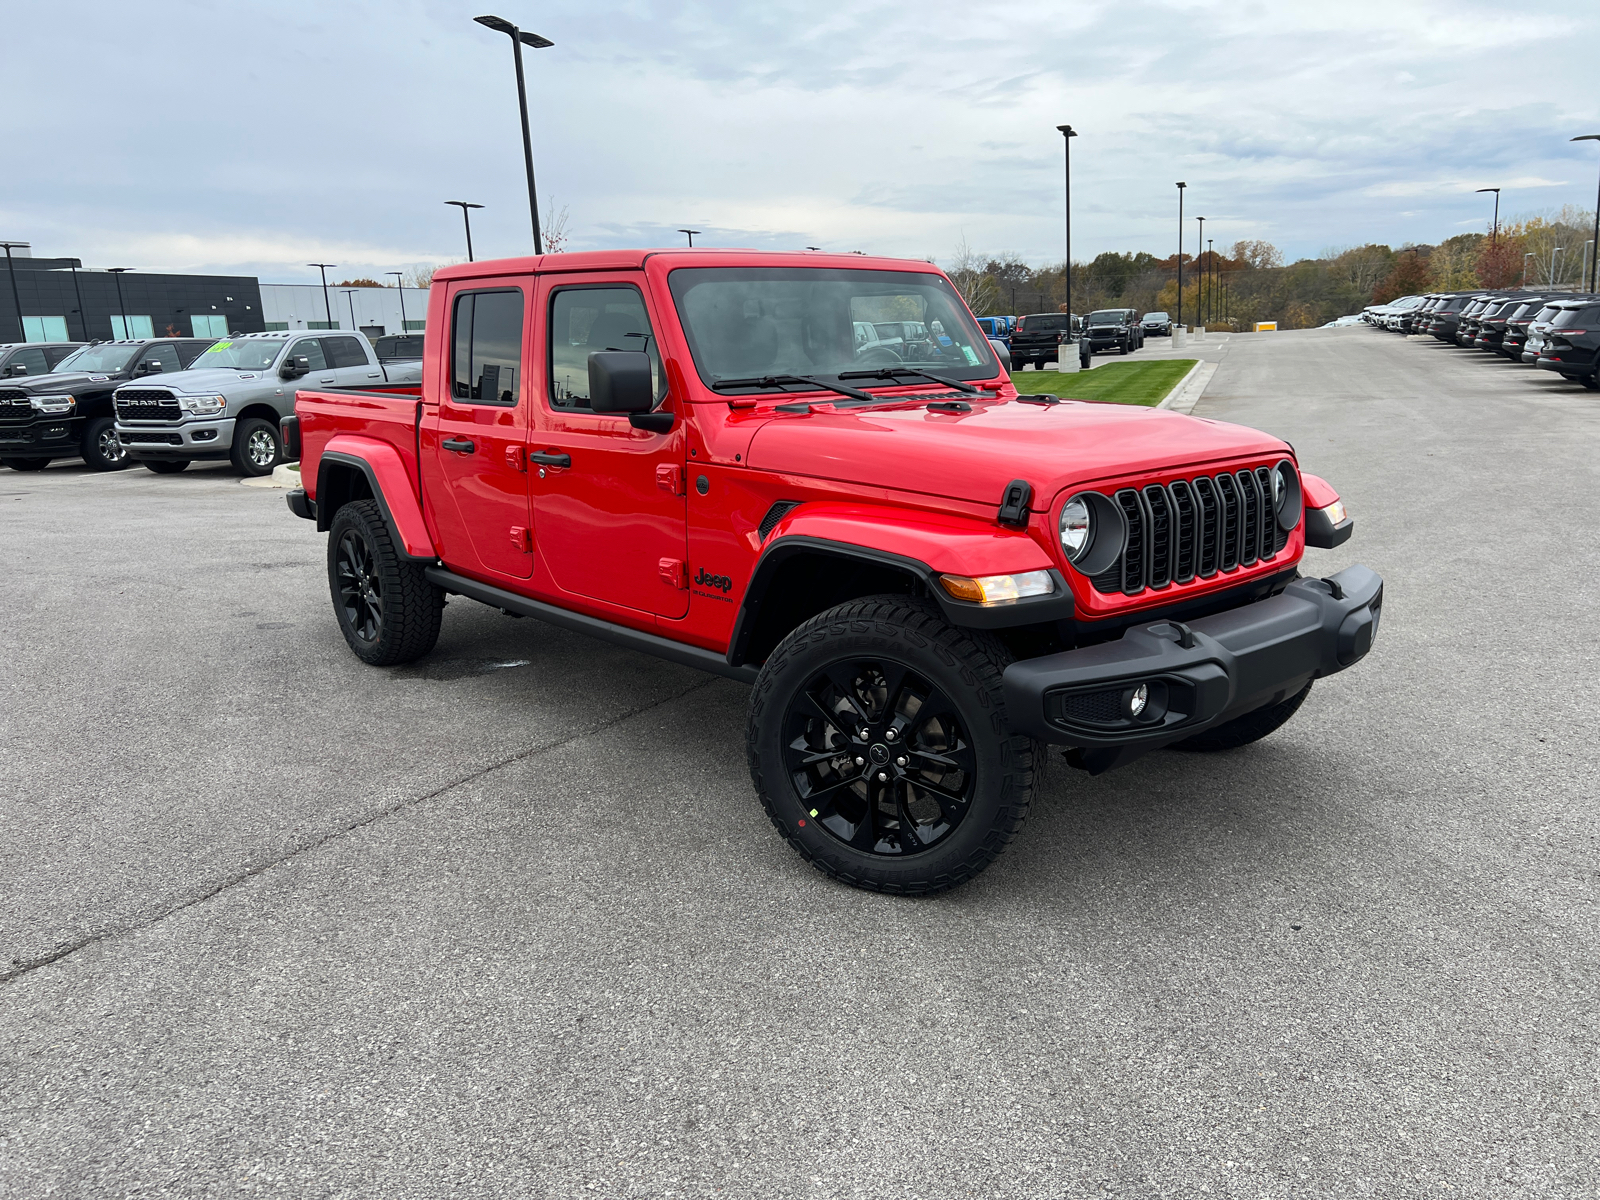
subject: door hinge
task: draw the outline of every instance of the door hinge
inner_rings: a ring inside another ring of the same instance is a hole
[[[512,526],[509,531],[512,544],[518,550],[522,552],[531,552],[533,548],[533,532],[530,527]]]
[[[680,590],[686,590],[689,586],[687,570],[687,566],[684,561],[670,558],[661,558],[658,563],[658,571],[663,581],[673,588]]]
[[[505,448],[505,454],[507,465],[518,472],[527,470],[524,455],[524,447],[516,445],[510,445]]]
[[[683,494],[683,472],[681,466],[672,464],[658,464],[656,468],[656,480],[658,487],[675,496]]]

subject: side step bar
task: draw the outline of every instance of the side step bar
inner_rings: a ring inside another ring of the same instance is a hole
[[[457,594],[518,615],[531,617],[562,628],[591,636],[663,659],[749,684],[754,684],[758,673],[756,668],[746,665],[736,667],[729,664],[724,655],[553,606],[458,575],[435,565],[424,570],[428,581],[450,593]]]

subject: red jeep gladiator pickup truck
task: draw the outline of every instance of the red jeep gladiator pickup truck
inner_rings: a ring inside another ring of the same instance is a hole
[[[434,276],[420,387],[300,392],[282,432],[306,483],[288,505],[328,534],[328,579],[337,623],[354,654],[377,666],[406,663],[430,652],[450,593],[750,683],[747,751],[754,786],[778,830],[814,866],[855,886],[900,893],[937,892],[982,871],[1021,828],[1043,743],[1065,746],[1071,764],[1096,774],[1158,747],[1225,750],[1266,736],[1293,716],[1317,678],[1345,669],[1368,652],[1380,619],[1382,579],[1359,565],[1324,580],[1299,577],[1303,547],[1340,544],[1352,528],[1335,491],[1301,469],[1287,442],[1250,429],[1153,409],[1019,395],[950,281],[932,264],[842,255],[679,250],[575,253],[455,265]]]

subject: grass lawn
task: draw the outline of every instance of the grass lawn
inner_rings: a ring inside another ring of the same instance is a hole
[[[1090,371],[1064,374],[1039,370],[1012,373],[1011,380],[1021,394],[1048,394],[1070,398],[1149,406],[1158,405],[1176,384],[1193,368],[1198,360],[1186,359],[1168,359],[1159,361],[1119,362],[1094,366]]]

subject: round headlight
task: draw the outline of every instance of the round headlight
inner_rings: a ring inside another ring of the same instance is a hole
[[[1282,460],[1270,471],[1271,502],[1279,528],[1287,532],[1293,530],[1298,524],[1302,516],[1303,495],[1297,471],[1290,461]]]
[[[1063,508],[1060,520],[1060,538],[1063,550],[1069,562],[1077,563],[1091,543],[1092,527],[1092,518],[1089,506],[1082,497],[1073,497]]]

